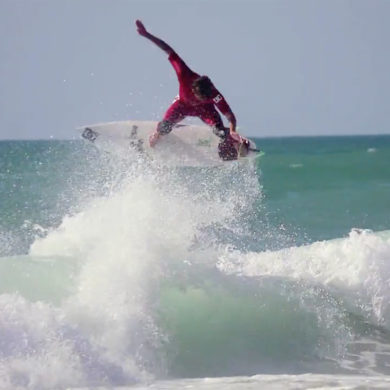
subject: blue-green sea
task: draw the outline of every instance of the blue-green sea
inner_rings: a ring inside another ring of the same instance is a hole
[[[168,168],[142,157],[104,151],[80,140],[0,141],[0,389],[131,388],[184,389],[297,389],[318,388],[369,389],[390,388],[390,136],[376,136],[261,138],[254,141],[265,153],[260,159],[210,168]]]

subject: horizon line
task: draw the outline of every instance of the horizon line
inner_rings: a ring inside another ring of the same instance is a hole
[[[316,135],[312,134],[302,135],[304,134],[288,135],[265,135],[263,136],[249,135],[246,137],[259,139],[282,138],[318,138],[323,137],[321,138],[342,137],[371,137],[386,136],[390,136],[390,133],[380,133],[370,134],[359,133],[355,134],[318,134]],[[5,139],[0,138],[0,142],[15,141],[79,141],[79,140],[83,141],[82,137],[64,138],[57,138],[53,137],[45,138],[20,138],[16,139],[8,138],[3,138]]]

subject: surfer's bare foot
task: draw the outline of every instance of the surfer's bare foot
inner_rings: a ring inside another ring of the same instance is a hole
[[[154,147],[158,140],[160,136],[160,133],[156,130],[154,133],[153,132],[149,138],[149,142],[151,147]]]

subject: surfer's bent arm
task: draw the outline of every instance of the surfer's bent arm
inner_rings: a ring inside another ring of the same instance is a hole
[[[189,70],[188,66],[185,63],[175,51],[166,43],[164,41],[148,32],[141,21],[137,20],[136,22],[137,28],[138,33],[142,36],[148,39],[158,46],[158,47],[169,55],[169,60],[177,73],[180,74],[184,72]]]
[[[230,124],[230,132],[236,132],[236,119],[233,113],[232,112],[224,115],[229,120]]]
[[[213,101],[216,106],[221,112],[228,120],[230,124],[230,132],[236,132],[236,125],[237,123],[236,118],[230,107],[223,96],[218,92],[214,98],[213,97]]]

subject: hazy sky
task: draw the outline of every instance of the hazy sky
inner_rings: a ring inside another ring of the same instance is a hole
[[[178,85],[175,73],[163,52],[136,33],[134,22],[139,17],[151,32],[165,40],[179,53],[195,72],[209,75],[231,105],[243,134],[259,136],[390,133],[390,0],[208,0],[144,1],[122,0],[0,0],[0,139],[69,138],[76,136],[74,128],[79,125],[118,120],[134,119],[159,120],[178,92]]]

